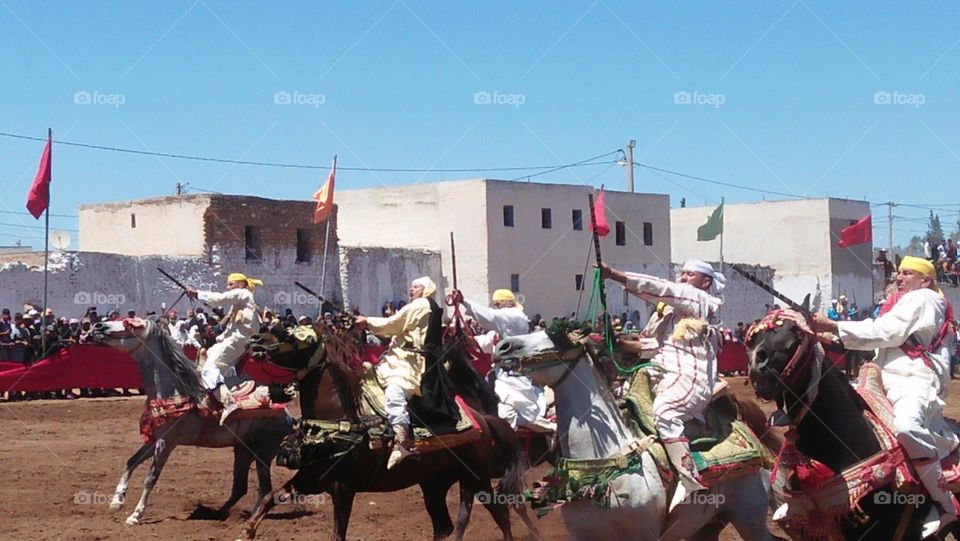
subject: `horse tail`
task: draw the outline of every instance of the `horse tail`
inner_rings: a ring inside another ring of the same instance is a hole
[[[779,453],[780,449],[783,444],[783,437],[768,426],[767,416],[762,410],[756,401],[748,398],[737,397],[732,393],[728,393],[729,399],[733,402],[737,409],[740,419],[759,437],[761,441],[769,450],[775,454]]]
[[[485,416],[495,447],[497,469],[503,468],[503,474],[496,489],[498,493],[520,495],[524,488],[524,479],[527,466],[525,456],[517,434],[506,421],[498,417],[490,416]]]

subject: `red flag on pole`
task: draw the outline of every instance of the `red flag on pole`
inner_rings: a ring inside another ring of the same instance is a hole
[[[845,228],[841,231],[841,237],[838,246],[848,248],[857,245],[872,242],[872,222],[871,215],[867,215],[852,225]]]
[[[313,199],[317,204],[313,218],[313,223],[318,224],[324,222],[328,218],[333,206],[333,200],[335,180],[336,164],[336,155],[333,161],[333,165],[326,182],[322,187],[315,192]]]
[[[38,220],[49,205],[49,184],[51,181],[51,147],[52,139],[48,132],[48,139],[44,149],[36,176],[28,194],[26,207],[31,214]]]
[[[594,210],[595,222],[593,225],[594,231],[601,238],[606,236],[610,231],[609,225],[606,218],[605,209],[605,193],[602,188],[594,204]]]

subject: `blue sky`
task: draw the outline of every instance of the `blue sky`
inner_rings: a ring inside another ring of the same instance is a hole
[[[226,3],[207,0],[79,3],[0,0],[0,132],[42,137],[50,126],[56,139],[131,149],[270,162],[327,164],[335,153],[342,167],[417,168],[485,168],[569,163],[613,151],[636,139],[636,162],[749,187],[816,196],[826,195],[936,207],[949,234],[958,215],[960,39],[960,5],[953,3],[865,2],[788,1],[756,2],[460,2]],[[105,152],[60,145],[54,147],[53,228],[76,229],[75,212],[79,204],[171,194],[178,180],[198,189],[281,198],[310,198],[326,171],[225,165]],[[42,244],[42,224],[24,214],[24,202],[43,144],[0,136],[0,244]],[[684,196],[690,206],[780,198],[636,168],[637,191],[669,193],[675,207]],[[475,177],[516,178],[523,173],[405,173],[340,171],[338,189]],[[624,167],[606,163],[536,176],[536,180],[624,188]],[[926,208],[897,207],[894,239],[900,243],[925,230]],[[886,207],[875,208],[875,245],[886,245]]]

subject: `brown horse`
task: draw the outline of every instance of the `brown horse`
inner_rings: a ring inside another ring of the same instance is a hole
[[[417,485],[421,488],[435,538],[443,538],[454,532],[460,540],[467,526],[475,497],[484,504],[502,531],[504,539],[512,539],[507,501],[520,499],[525,467],[521,449],[514,433],[506,422],[498,418],[470,410],[482,433],[481,437],[443,450],[412,455],[389,471],[385,468],[390,447],[366,434],[355,440],[342,442],[332,453],[308,457],[301,454],[302,466],[293,477],[279,489],[260,499],[243,531],[246,539],[253,539],[260,522],[275,504],[299,494],[330,493],[334,508],[333,540],[345,540],[354,497],[359,492],[390,492]],[[355,330],[344,331],[320,326],[324,351],[314,357],[318,344],[292,347],[287,355],[270,355],[277,364],[303,369],[303,358],[314,358],[313,365],[299,381],[301,409],[304,418],[349,423],[353,426],[366,426],[360,415],[361,390],[359,369],[349,361],[359,354],[359,340]],[[445,499],[449,487],[460,482],[461,501],[456,527],[451,522]],[[491,480],[502,473],[503,477],[495,492]]]

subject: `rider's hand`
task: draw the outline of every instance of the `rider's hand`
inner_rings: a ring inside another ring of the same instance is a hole
[[[360,330],[365,330],[367,327],[367,318],[363,316],[357,316],[354,321],[355,327]]]
[[[812,317],[811,327],[814,332],[830,332],[837,334],[838,330],[836,322],[830,319],[826,315],[819,313],[815,313]]]
[[[626,276],[622,271],[613,268],[602,262],[600,263],[596,265],[600,270],[600,275],[602,280],[610,279],[622,283],[626,283]]]
[[[187,296],[190,298],[194,299],[198,298],[198,293],[196,289],[192,288],[187,288],[185,291]]]

